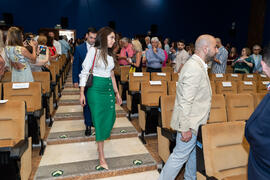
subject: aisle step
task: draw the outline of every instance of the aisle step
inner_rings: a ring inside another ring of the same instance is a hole
[[[153,171],[149,171],[137,173],[130,174],[119,176],[105,178],[97,179],[100,180],[155,180],[159,178],[159,172],[156,170],[151,170]]]
[[[59,103],[60,107],[62,105],[80,105],[80,101],[79,98],[80,100],[80,95],[62,95],[62,97],[60,99]]]
[[[64,88],[63,92],[62,90],[62,95],[80,95],[80,89],[78,88],[68,87],[70,88]]]
[[[61,120],[79,120],[84,119],[83,114],[83,108],[79,105],[64,105],[66,106],[60,105],[62,106],[59,106],[54,117],[55,122],[56,121]],[[126,112],[124,111],[122,107],[116,104],[115,106],[116,112],[116,117],[124,117],[126,116]]]
[[[36,174],[35,179],[54,179],[53,175],[59,175],[58,178],[72,178],[77,179],[82,178],[89,179],[102,178],[127,174],[150,171],[157,169],[157,165],[155,161],[149,153],[145,147],[137,137],[130,138],[114,139],[105,142],[104,147],[104,151],[107,162],[110,169],[108,170],[98,171],[94,168],[99,164],[96,142],[95,141],[53,145],[47,145],[47,147],[43,157],[42,158],[38,170]]]
[[[95,141],[95,136],[94,134],[90,136],[85,136],[85,129],[84,120],[71,120],[67,121],[55,121],[50,131],[50,133],[47,140],[47,144],[56,144],[69,143],[78,142]],[[139,136],[137,131],[127,118],[123,117],[119,117],[121,118],[116,118],[116,120],[113,128],[111,132],[111,136],[110,139],[125,138],[131,137],[135,137]],[[92,129],[92,133],[96,132],[95,131],[93,127]]]

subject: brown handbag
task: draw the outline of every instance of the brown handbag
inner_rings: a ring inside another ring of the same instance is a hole
[[[85,88],[90,88],[92,86],[93,82],[93,69],[95,62],[97,51],[97,49],[96,49],[94,58],[92,66],[89,72],[89,75],[86,83]]]

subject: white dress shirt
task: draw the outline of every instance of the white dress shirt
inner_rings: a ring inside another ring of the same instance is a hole
[[[207,73],[208,70],[208,66],[205,62],[205,61],[202,60],[201,57],[199,57],[199,56],[195,54],[192,56],[197,56],[198,57],[203,65],[204,65],[204,69],[205,69]]]
[[[111,77],[111,72],[114,67],[114,60],[112,56],[107,55],[107,58],[108,64],[106,67],[101,56],[100,55],[100,51],[98,48],[97,52],[94,66],[93,71],[93,76],[104,77],[109,78],[107,77]],[[96,50],[94,47],[91,47],[89,51],[88,51],[84,61],[82,65],[82,70],[79,76],[80,78],[80,82],[79,86],[83,86],[84,87],[88,78],[90,69],[91,69],[93,62]]]
[[[92,46],[93,48],[94,46],[95,45],[90,45],[86,40],[87,50],[88,52]]]

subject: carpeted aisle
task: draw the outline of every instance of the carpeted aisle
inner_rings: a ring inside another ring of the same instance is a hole
[[[85,127],[84,124],[82,108],[79,104],[79,90],[72,87],[71,73],[70,73],[64,88],[62,92],[62,96],[59,102],[59,106],[54,117],[54,123],[48,136],[46,150],[40,162],[39,167],[35,175],[35,179],[88,179],[119,180],[126,179],[131,180],[135,179],[148,180],[157,179],[159,175],[157,168],[157,164],[146,148],[141,142],[138,137],[138,132],[126,117],[126,113],[121,106],[116,105],[117,118],[111,134],[111,138],[105,142],[105,156],[110,169],[108,170],[98,171],[94,168],[98,165],[98,158],[97,147],[95,142],[94,129],[92,130],[93,135],[87,138],[84,134]]]

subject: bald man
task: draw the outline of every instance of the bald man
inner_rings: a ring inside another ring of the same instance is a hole
[[[189,180],[196,180],[196,147],[197,133],[199,126],[206,123],[209,116],[211,105],[211,99],[212,93],[209,79],[207,71],[207,62],[213,58],[218,51],[216,45],[216,41],[214,37],[210,35],[202,35],[196,40],[195,47],[195,53],[185,64],[181,70],[177,86],[175,104],[171,122],[171,128],[177,131],[176,141],[176,145],[173,151],[162,170],[159,180],[174,180],[181,169],[184,163],[186,163],[184,179]]]
[[[218,52],[214,58],[213,60],[212,67],[212,73],[215,74],[220,74],[220,73],[224,74],[226,73],[226,69],[228,56],[228,52],[224,47],[222,44],[221,40],[220,38],[216,38],[217,48],[218,48]]]

